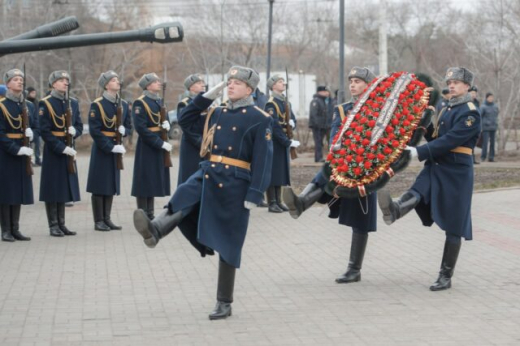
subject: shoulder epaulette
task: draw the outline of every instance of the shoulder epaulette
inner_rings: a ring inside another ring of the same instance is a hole
[[[270,115],[266,112],[257,106],[254,106],[254,108],[261,112],[265,117],[270,117]]]
[[[468,102],[467,104],[469,109],[472,110],[477,110],[477,108],[473,102]]]

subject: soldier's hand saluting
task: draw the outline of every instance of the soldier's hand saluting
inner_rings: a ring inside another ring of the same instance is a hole
[[[222,82],[221,82],[212,88],[210,89],[202,95],[203,97],[211,100],[215,100],[217,98],[221,95],[222,91],[227,85],[228,84],[224,81]]]

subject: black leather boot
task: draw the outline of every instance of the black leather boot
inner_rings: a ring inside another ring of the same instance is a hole
[[[64,235],[67,236],[72,236],[76,235],[76,232],[70,231],[65,225],[65,203],[57,203],[58,213],[58,224],[59,228]]]
[[[275,190],[276,202],[278,206],[281,210],[285,212],[289,211],[289,209],[286,204],[285,206],[283,199],[282,198],[282,194],[281,190],[282,190],[281,186],[275,186]]]
[[[114,196],[103,196],[103,216],[104,222],[110,229],[111,230],[121,230],[122,228],[123,227],[114,224],[111,219],[111,214],[113,199]]]
[[[310,182],[305,188],[298,196],[295,194],[291,187],[285,187],[283,190],[283,198],[289,210],[289,212],[292,218],[297,219],[303,212],[309,208],[320,199],[324,192],[324,191],[315,184]]]
[[[353,232],[351,245],[350,258],[347,270],[344,274],[335,279],[336,283],[348,283],[357,282],[361,280],[361,272],[362,264],[366,248],[368,237],[368,233],[361,233]]]
[[[21,209],[21,205],[12,205],[11,208],[11,232],[14,239],[21,241],[29,241],[32,239],[29,237],[27,237],[22,234],[19,230],[19,224]]]
[[[59,227],[58,220],[58,210],[57,203],[53,203],[45,202],[46,212],[48,220],[48,223],[50,231],[50,235],[54,237],[62,237],[65,235],[64,234]]]
[[[276,195],[274,186],[270,186],[266,191],[268,204],[268,210],[269,212],[278,213],[282,213],[283,211],[278,205],[276,199]]]
[[[103,196],[99,195],[96,195],[92,194],[91,199],[92,208],[95,225],[94,224],[94,229],[97,231],[110,231],[110,229],[108,225],[106,225],[103,219]]]
[[[147,247],[154,248],[160,240],[173,231],[183,218],[182,212],[170,213],[168,209],[164,209],[159,216],[152,220],[150,220],[145,212],[141,209],[136,209],[133,217],[135,229],[141,234]]]
[[[451,288],[451,278],[453,275],[455,267],[461,247],[461,243],[453,243],[446,241],[445,243],[443,256],[439,276],[435,283],[430,287],[430,291],[438,291],[445,290]]]
[[[148,216],[149,219],[152,220],[154,219],[154,197],[148,197],[147,200],[147,207],[146,212]]]
[[[4,204],[0,204],[0,221],[2,237],[2,241],[10,242],[14,242],[16,240],[15,239],[12,234],[11,227],[11,220],[10,205]]]
[[[398,219],[402,218],[405,215],[410,211],[415,208],[420,201],[420,199],[416,197],[416,195],[410,191],[407,191],[397,199],[392,199],[388,190],[379,190],[378,193],[378,200],[379,206],[383,214],[383,218],[386,224],[390,225]]]
[[[236,268],[228,264],[221,259],[219,262],[218,287],[217,290],[217,302],[215,307],[209,316],[209,319],[212,320],[224,319],[232,315],[232,309],[231,304],[233,301],[233,295],[235,278]]]

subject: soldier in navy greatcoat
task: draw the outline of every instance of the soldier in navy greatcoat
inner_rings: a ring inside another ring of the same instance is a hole
[[[389,192],[381,190],[379,202],[386,223],[391,224],[415,208],[424,226],[431,226],[434,222],[446,233],[446,237],[438,280],[429,288],[434,292],[451,288],[451,280],[461,246],[461,236],[468,240],[472,240],[471,204],[474,177],[472,151],[481,132],[481,117],[478,109],[474,104],[468,91],[472,85],[474,77],[472,72],[463,67],[453,67],[448,69],[445,77],[450,93],[448,105],[442,109],[435,122],[428,127],[425,136],[427,143],[416,147],[408,147],[413,156],[426,163],[412,187],[396,200],[391,199]]]
[[[184,183],[190,176],[198,170],[200,161],[200,156],[199,156],[202,139],[202,135],[199,133],[192,133],[189,128],[182,127],[181,124],[182,134],[180,143],[179,166],[178,180],[177,185]],[[199,74],[192,74],[185,79],[184,86],[188,94],[185,98],[180,101],[177,107],[177,117],[180,118],[183,110],[193,99],[197,95],[201,92],[205,91],[206,85],[201,75]]]
[[[41,171],[40,200],[45,202],[51,236],[58,237],[77,234],[68,229],[65,225],[65,203],[79,201],[80,195],[77,168],[74,173],[67,171],[68,157],[76,158],[76,151],[73,147],[66,144],[66,136],[71,135],[74,139],[82,135],[83,127],[80,115],[79,104],[76,99],[69,96],[68,103],[66,99],[71,76],[65,71],[55,71],[49,75],[49,84],[52,88],[50,95],[40,100],[39,105],[39,119],[41,136],[44,140],[44,158]],[[72,126],[66,127],[65,111],[70,107],[72,115]]]
[[[177,188],[166,209],[154,220],[150,221],[142,210],[134,211],[134,224],[149,248],[154,246],[178,225],[181,231],[200,252],[202,256],[217,251],[220,257],[216,307],[209,317],[211,320],[230,317],[235,277],[235,269],[240,267],[242,249],[245,239],[251,209],[259,203],[269,183],[271,176],[272,152],[272,118],[262,110],[254,105],[254,101],[251,95],[260,80],[258,74],[250,68],[236,66],[231,68],[228,74],[228,92],[229,100],[226,106],[212,108],[203,119],[199,114],[209,107],[225,86],[224,81],[204,94],[198,95],[184,110],[179,121],[186,127],[203,135],[201,154],[204,158],[198,171]]]
[[[128,103],[120,98],[121,83],[117,74],[111,70],[101,74],[98,80],[98,84],[103,90],[103,96],[95,100],[91,105],[88,119],[90,133],[94,141],[91,150],[91,157],[86,191],[92,193],[91,197],[94,221],[94,229],[100,231],[120,230],[122,227],[114,224],[111,219],[111,213],[114,195],[120,195],[120,171],[117,167],[117,154],[123,155],[126,151],[123,145],[116,143],[116,130],[122,137],[131,131],[131,119],[129,113]],[[121,104],[122,112],[121,126],[116,127],[116,115],[119,104]]]
[[[288,125],[286,119],[286,103],[288,103],[284,94],[286,87],[286,83],[283,76],[276,74],[269,78],[267,82],[268,88],[272,91],[272,95],[266,104],[265,111],[269,113],[273,119],[273,160],[271,180],[271,186],[267,189],[268,211],[270,212],[279,213],[290,210],[283,202],[281,195],[281,187],[290,185],[290,156],[289,151],[291,147],[297,148],[300,144],[298,140],[289,139],[287,135],[287,125],[291,126],[294,130],[296,126],[296,117],[290,108],[290,119]]]
[[[154,219],[154,197],[161,197],[170,195],[170,177],[169,168],[164,165],[164,155],[165,151],[169,154],[172,149],[172,145],[167,141],[162,141],[160,132],[163,130],[169,131],[170,125],[168,120],[160,122],[160,110],[163,102],[159,94],[161,90],[162,84],[158,76],[154,73],[144,74],[139,82],[139,86],[144,90],[142,95],[134,101],[132,111],[135,129],[139,135],[135,152],[135,159],[131,195],[137,198],[137,208],[145,211],[150,219]]]
[[[24,100],[22,95],[25,75],[18,69],[12,69],[4,74],[3,80],[7,88],[5,98],[0,96],[0,180],[2,184],[2,191],[0,195],[0,221],[2,236],[2,241],[12,242],[16,240],[27,241],[32,238],[23,235],[19,229],[20,212],[22,204],[27,205],[34,204],[32,178],[26,171],[28,162],[33,152],[31,148],[22,144],[25,137],[32,141],[33,133],[30,122],[24,132],[22,124],[22,108],[27,107],[29,122],[34,118],[35,108],[33,104]]]
[[[346,272],[336,279],[336,283],[349,283],[361,281],[361,270],[368,239],[368,233],[377,231],[377,193],[372,193],[365,197],[331,199],[333,198],[323,192],[328,180],[320,171],[299,196],[295,195],[291,189],[284,189],[284,199],[288,206],[292,217],[296,219],[313,204],[319,201],[330,205],[330,218],[339,218],[339,223],[346,226],[352,227],[352,240],[348,266]],[[350,101],[336,106],[331,132],[332,139],[340,129],[344,119],[352,109],[355,103],[375,76],[367,67],[353,67],[348,76],[350,84],[349,86],[352,97]]]

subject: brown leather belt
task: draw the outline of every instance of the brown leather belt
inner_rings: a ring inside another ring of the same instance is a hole
[[[160,132],[161,130],[161,128],[159,127],[148,127],[148,131],[149,130],[152,132]]]
[[[102,134],[108,137],[116,137],[116,133],[115,132],[105,131],[101,131]]]
[[[451,152],[464,154],[471,155],[473,153],[471,148],[459,146],[451,150]]]
[[[210,162],[220,163],[237,167],[249,170],[251,169],[251,164],[248,162],[241,160],[231,158],[219,155],[214,155],[212,154],[209,159]]]
[[[6,136],[7,138],[14,139],[20,139],[24,138],[24,134],[20,133],[7,133]]]
[[[54,131],[50,132],[53,133],[51,134],[57,137],[65,137],[66,135],[67,134],[63,131],[64,132],[60,131]]]

